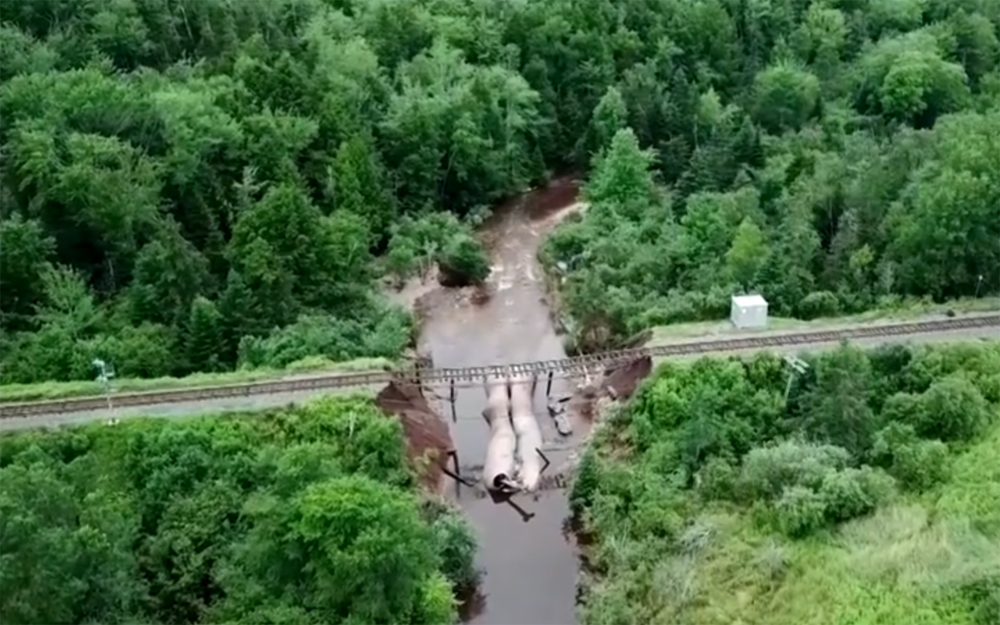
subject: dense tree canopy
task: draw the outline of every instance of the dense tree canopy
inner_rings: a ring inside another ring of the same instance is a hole
[[[0,618],[5,623],[280,623],[302,625],[403,623],[449,625],[455,620],[454,589],[472,581],[473,537],[466,522],[447,506],[417,499],[398,421],[386,418],[366,399],[328,399],[310,406],[253,417],[207,417],[182,421],[146,419],[60,431],[4,435],[0,445]]]
[[[747,152],[766,155],[760,169],[739,164],[742,173],[723,186],[683,195],[683,179],[674,189],[657,192],[655,155],[642,147],[633,129],[619,129],[599,155],[585,192],[591,204],[583,218],[565,225],[546,242],[545,259],[567,273],[566,305],[582,347],[594,349],[654,325],[725,317],[732,293],[764,293],[774,314],[804,318],[859,312],[877,305],[888,306],[908,295],[938,300],[986,294],[1000,284],[1000,179],[996,173],[1000,151],[1000,108],[995,106],[983,112],[968,111],[942,116],[932,129],[915,130],[905,126],[879,131],[811,126],[775,137],[763,135],[763,143]],[[741,137],[759,137],[749,122],[733,130],[732,154],[739,154]],[[773,102],[769,114],[787,116]]]
[[[858,310],[905,294],[946,298],[1000,289],[998,233],[998,11],[991,0],[601,0],[584,5],[564,0],[493,2],[485,0],[249,0],[244,2],[123,0],[113,2],[27,0],[6,3],[0,26],[0,137],[5,165],[0,172],[0,322],[4,382],[87,378],[95,355],[116,364],[120,376],[162,375],[282,362],[289,350],[334,358],[395,355],[408,340],[409,324],[375,294],[380,270],[401,279],[439,259],[473,282],[488,270],[468,230],[468,216],[564,167],[596,166],[588,190],[592,211],[554,240],[548,257],[571,267],[566,304],[587,335],[613,335],[657,322],[717,316],[734,290],[762,290],[780,314],[811,316]]]
[[[305,358],[396,357],[411,339],[412,319],[380,296],[380,278],[399,282],[438,264],[458,284],[484,281],[491,267],[472,230],[493,203],[566,169],[587,170],[586,210],[548,240],[542,259],[566,274],[564,301],[581,346],[598,349],[649,325],[724,316],[733,292],[762,291],[776,314],[808,318],[857,311],[911,296],[945,299],[1000,291],[1000,11],[993,0],[69,0],[6,0],[0,20],[0,383],[90,379],[95,357],[111,362],[120,378],[290,365]],[[844,621],[995,623],[999,615],[995,451],[1000,358],[994,346],[866,353],[848,347],[813,360],[787,397],[781,360],[711,361],[662,371],[584,460],[573,503],[597,538],[592,565],[604,579],[588,593],[585,617],[590,625],[751,621],[746,610],[785,605],[788,622],[814,623],[815,588],[846,588]],[[232,623],[440,625],[454,621],[453,589],[472,578],[472,537],[461,518],[414,495],[398,427],[366,402],[334,400],[253,420],[144,421],[2,438],[0,450],[0,621],[15,623]],[[809,544],[839,530],[842,543],[812,552]],[[943,583],[918,574],[938,567],[956,573]],[[881,552],[880,528],[903,548]]]
[[[589,625],[664,623],[887,623],[908,622],[988,625],[1000,618],[1000,475],[995,456],[1000,434],[1000,343],[991,342],[914,348],[896,345],[865,352],[851,345],[805,358],[809,366],[804,374],[793,373],[779,356],[762,354],[749,359],[703,359],[691,365],[663,364],[626,407],[609,416],[584,456],[570,501],[593,542],[587,551],[589,574],[584,583],[583,622]]]

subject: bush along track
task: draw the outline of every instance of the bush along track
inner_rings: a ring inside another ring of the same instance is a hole
[[[884,346],[867,352],[849,345],[805,358],[809,368],[792,376],[782,358],[762,353],[750,360],[705,358],[690,365],[664,363],[625,407],[610,414],[585,451],[571,495],[571,505],[588,541],[582,612],[584,625],[659,623],[719,625],[731,623],[950,623],[992,625],[1000,616],[1000,473],[995,456],[1000,440],[1000,342],[913,346]]]

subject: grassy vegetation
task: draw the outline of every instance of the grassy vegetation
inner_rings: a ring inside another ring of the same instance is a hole
[[[865,353],[850,346],[811,358],[812,370],[794,385],[786,405],[783,395],[785,374],[778,360],[764,355],[749,362],[708,358],[690,366],[668,365],[661,367],[629,406],[614,413],[599,431],[585,457],[572,497],[573,508],[592,537],[582,613],[585,625],[668,624],[853,624],[994,625],[1000,618],[1000,401],[1000,342],[912,348],[889,347]]]
[[[265,381],[306,374],[324,374],[345,373],[387,369],[393,367],[393,361],[383,358],[364,358],[343,362],[332,362],[322,358],[311,357],[296,362],[283,369],[264,368],[220,373],[199,373],[181,377],[165,377],[149,379],[133,379],[125,378],[113,380],[112,387],[115,393],[123,393],[217,386]],[[68,382],[53,382],[0,385],[0,402],[16,402],[50,400],[101,395],[105,391],[98,381],[72,381]]]
[[[976,455],[974,451],[956,458],[956,464],[977,462],[975,494],[953,510],[909,496],[823,535],[799,541],[777,536],[754,523],[753,518],[736,510],[708,507],[692,519],[692,527],[713,527],[716,540],[694,559],[686,573],[696,591],[688,623],[789,623],[813,625],[864,623],[976,624],[976,593],[961,590],[964,582],[1000,575],[1000,542],[981,533],[967,519],[988,504],[995,515],[1000,506],[996,493],[1000,480],[995,471],[990,483],[986,483],[989,467],[965,456]],[[958,476],[940,486],[942,502],[968,488]],[[981,446],[993,445],[993,466],[1000,430]]]
[[[875,322],[898,322],[915,321],[925,316],[945,314],[951,311],[957,314],[992,312],[1000,312],[1000,297],[987,297],[985,298],[966,298],[941,304],[925,301],[906,301],[890,307],[883,307],[858,314],[803,320],[778,317],[769,317],[767,329],[756,330],[752,329],[738,330],[732,326],[728,319],[719,321],[682,323],[659,326],[652,328],[653,335],[647,345],[655,345],[667,343],[678,339],[739,333],[748,333],[774,331],[805,331]]]

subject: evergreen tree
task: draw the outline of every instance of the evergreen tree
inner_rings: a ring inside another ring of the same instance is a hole
[[[363,217],[371,232],[375,243],[379,242],[388,234],[388,229],[396,215],[396,208],[393,197],[387,192],[385,173],[369,138],[362,136],[356,136],[340,144],[335,156],[332,168],[332,203],[334,210],[347,210]]]
[[[616,87],[609,87],[594,109],[592,118],[584,140],[584,148],[586,153],[583,158],[585,162],[595,155],[610,147],[611,141],[617,132],[627,127],[627,109],[621,93]]]
[[[227,284],[218,304],[221,344],[220,358],[223,363],[231,365],[236,362],[237,353],[240,341],[245,336],[263,335],[268,329],[259,313],[259,307],[253,294],[239,272],[231,270],[227,277]]]
[[[196,371],[216,371],[220,369],[222,364],[225,350],[225,342],[223,336],[222,316],[215,304],[206,298],[199,296],[192,303],[187,328],[185,345],[189,366]]]
[[[734,139],[732,149],[734,158],[737,163],[754,168],[760,168],[764,163],[764,157],[760,139],[760,133],[750,117],[745,115],[738,131]]]

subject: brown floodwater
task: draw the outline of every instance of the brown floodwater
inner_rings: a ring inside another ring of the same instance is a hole
[[[471,290],[431,288],[421,299],[422,324],[420,350],[431,357],[435,367],[460,367],[491,364],[503,364],[565,357],[565,352],[551,320],[545,297],[543,276],[537,261],[537,250],[546,232],[576,207],[577,186],[573,180],[561,179],[500,206],[483,227],[482,234],[492,251],[493,270],[489,280],[490,299],[478,304]],[[476,529],[479,546],[478,563],[484,574],[480,590],[482,597],[465,622],[477,625],[575,624],[575,594],[579,563],[573,543],[564,537],[563,526],[569,512],[565,491],[555,490],[518,498],[518,503],[537,516],[525,523],[513,509],[463,491],[458,500]],[[483,388],[464,388],[456,391],[455,412],[458,421],[451,423],[450,407],[441,403],[441,412],[449,421],[462,466],[481,465],[486,452],[488,428],[481,415],[486,396]],[[540,380],[533,402],[546,443],[563,443],[546,411],[545,380]],[[553,472],[567,460],[567,451],[547,452]],[[572,391],[568,382],[554,380],[552,394],[559,397]],[[576,423],[574,439],[584,435],[582,424]]]

